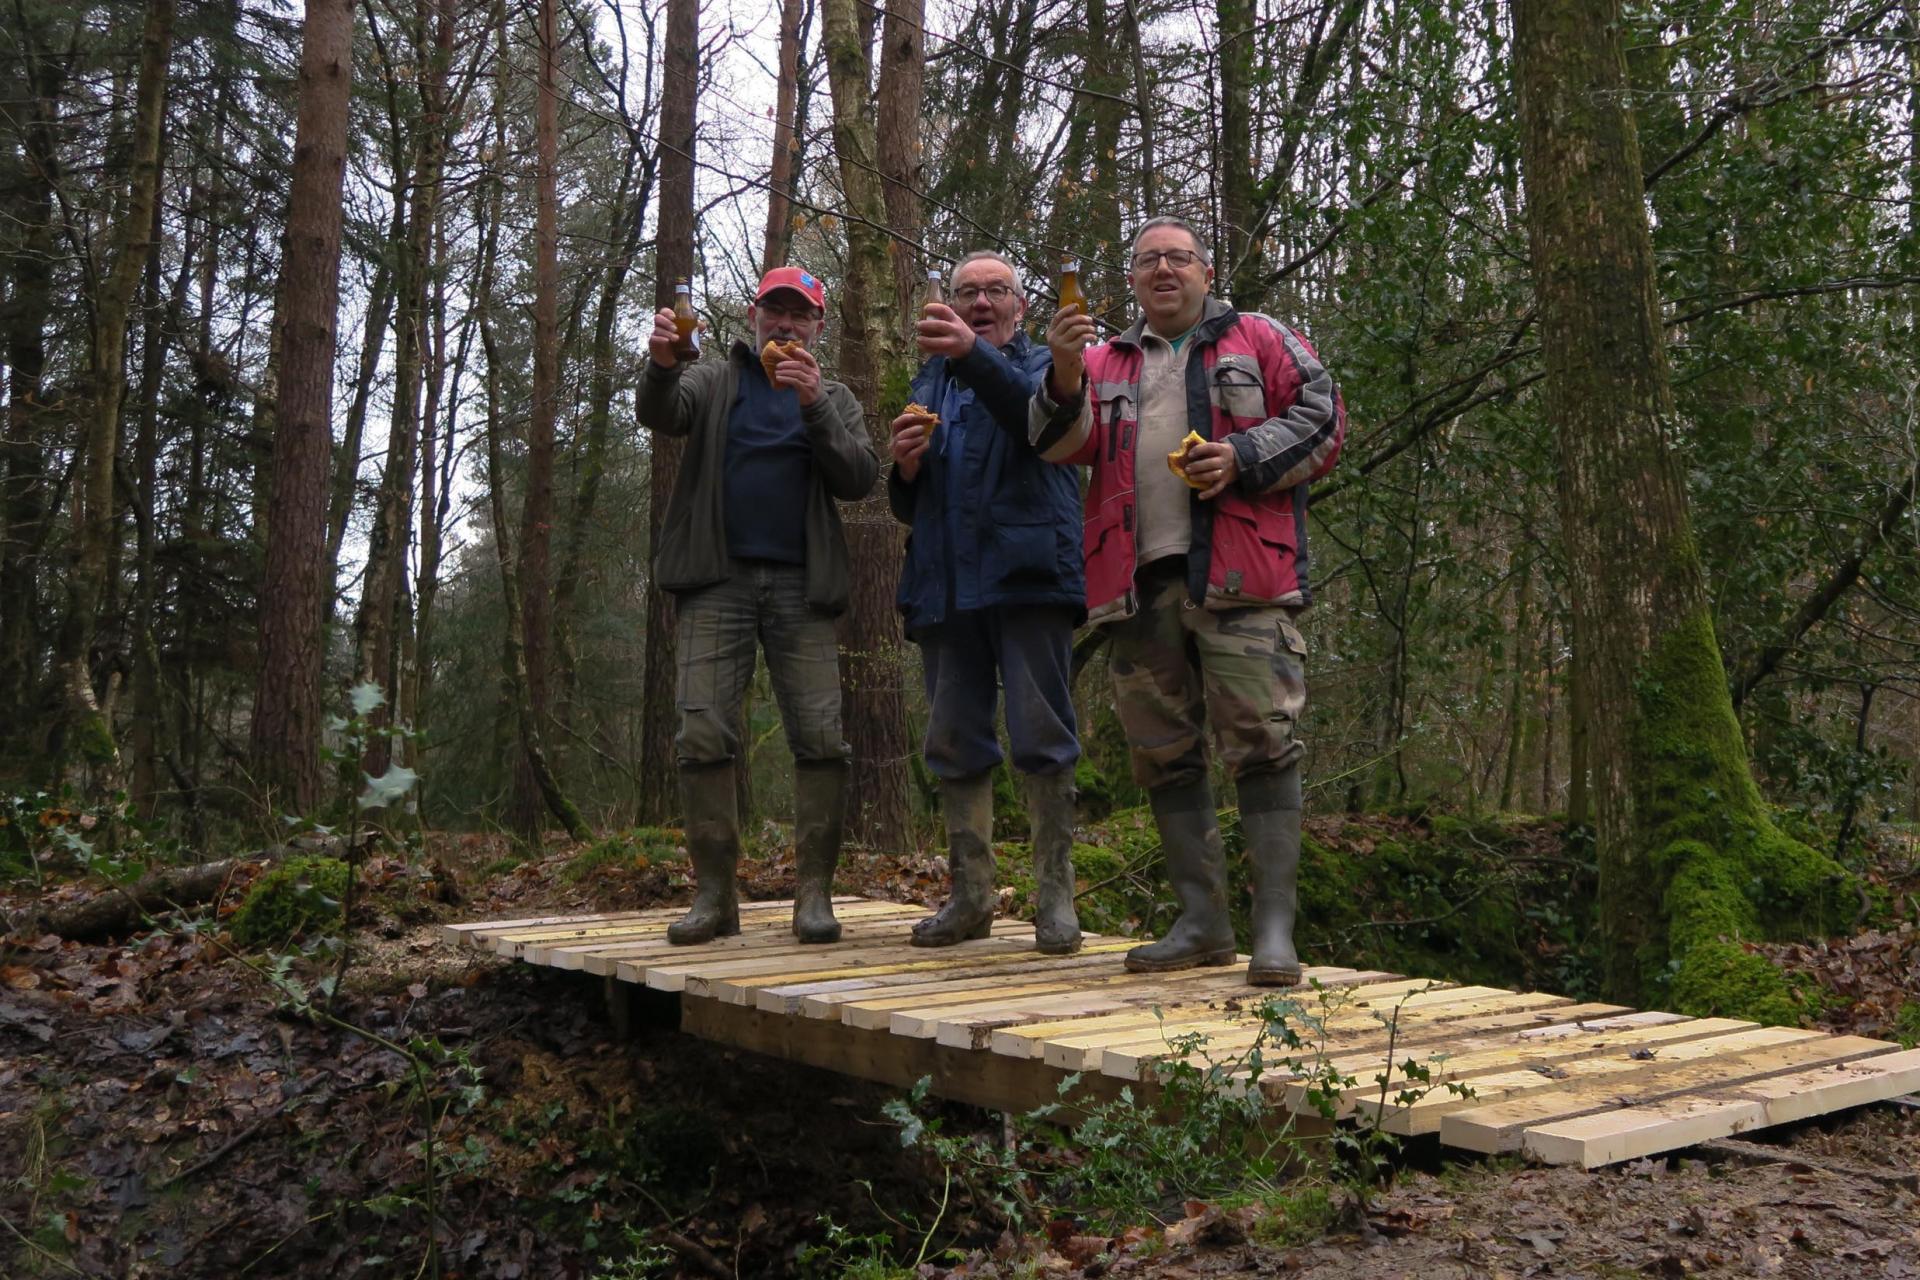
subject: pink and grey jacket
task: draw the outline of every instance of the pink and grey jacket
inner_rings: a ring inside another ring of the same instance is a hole
[[[1239,473],[1234,485],[1208,502],[1193,496],[1187,584],[1192,602],[1217,610],[1252,605],[1306,606],[1310,599],[1306,529],[1308,484],[1331,471],[1345,435],[1345,406],[1330,376],[1302,335],[1261,314],[1242,314],[1209,296],[1186,366],[1188,421],[1200,436],[1233,444]],[[1164,457],[1136,459],[1143,320],[1118,337],[1087,350],[1083,394],[1070,404],[1055,404],[1044,378],[1030,405],[1030,439],[1045,461],[1091,466],[1083,529],[1089,623],[1129,618],[1136,610],[1135,466],[1164,466]]]

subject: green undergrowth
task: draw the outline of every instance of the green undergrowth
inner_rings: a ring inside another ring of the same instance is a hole
[[[340,904],[345,895],[351,868],[341,859],[318,856],[290,857],[259,878],[229,923],[233,941],[242,946],[278,946],[312,929],[332,930],[338,928]]]
[[[1593,994],[1596,982],[1591,946],[1594,871],[1579,842],[1568,848],[1560,824],[1547,818],[1468,818],[1418,809],[1410,813],[1315,821],[1302,843],[1299,940],[1306,963],[1367,968],[1468,983],[1542,988],[1577,997]],[[1142,808],[1121,810],[1102,822],[1083,826],[1073,854],[1080,895],[1076,903],[1083,929],[1104,934],[1157,936],[1170,926],[1175,914],[1151,813]],[[1221,816],[1236,930],[1243,948],[1250,944],[1250,874],[1234,810],[1225,807]],[[1034,907],[1034,884],[1027,844],[1010,838],[999,845],[1000,878],[1013,889],[1013,914],[1029,917]]]
[[[658,862],[686,860],[682,849],[683,839],[679,832],[659,827],[634,827],[611,834],[575,854],[561,872],[561,877],[571,883],[578,883],[600,870],[619,871],[643,870]]]

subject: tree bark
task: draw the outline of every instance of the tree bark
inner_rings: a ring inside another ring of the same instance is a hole
[[[504,183],[497,170],[490,175],[487,197],[481,204],[481,262],[477,279],[479,324],[486,363],[485,387],[486,413],[485,436],[488,494],[505,615],[502,679],[518,733],[519,754],[543,802],[573,840],[590,841],[592,831],[559,786],[542,746],[542,727],[531,702],[523,642],[525,632],[520,606],[524,597],[508,519],[500,439],[504,433],[500,377],[501,357],[491,321],[500,223],[504,201]],[[494,0],[498,53],[493,107],[494,155],[502,162],[507,153],[504,105],[500,88],[508,67],[505,0]]]
[[[810,11],[803,0],[783,0],[781,13],[773,144],[769,175],[767,216],[762,261],[762,273],[785,264],[791,242],[791,202],[801,149],[795,129],[800,50],[804,40],[804,21]]]
[[[700,0],[669,0],[660,118],[661,143],[655,293],[655,308],[672,306],[675,279],[692,276],[694,260],[693,170],[697,143],[695,109],[698,95]],[[677,731],[675,697],[677,654],[674,599],[651,580],[651,566],[685,442],[655,433],[644,433],[649,441],[649,578],[638,814],[641,823],[669,822],[679,809],[673,741]]]
[[[1659,995],[1692,1012],[1741,1010],[1776,1020],[1793,1016],[1779,972],[1738,945],[1828,906],[1833,864],[1776,833],[1752,778],[1727,688],[1680,474],[1671,446],[1675,425],[1635,126],[1628,104],[1619,0],[1515,0],[1513,18],[1530,241],[1546,368],[1546,409],[1557,438],[1562,531],[1570,572],[1576,657],[1587,711],[1605,983],[1611,997],[1634,1004]]]
[[[114,477],[126,383],[126,343],[131,305],[151,249],[154,207],[160,183],[159,154],[175,16],[175,0],[151,0],[143,28],[130,140],[130,172],[127,198],[114,231],[112,254],[95,297],[89,378],[91,384],[74,516],[76,545],[68,588],[68,612],[60,647],[63,741],[55,757],[86,766],[92,788],[107,793],[119,787],[121,756],[113,734],[110,709],[94,691],[91,662],[100,601],[111,592],[110,569],[115,539]]]
[[[300,86],[283,281],[299,285],[279,289],[283,344],[273,449],[272,522],[267,545],[260,632],[261,659],[250,731],[256,776],[281,805],[297,813],[313,813],[319,805],[323,780],[320,757],[324,623],[332,590],[331,565],[326,559],[327,499],[346,147],[349,124],[354,6],[350,0],[308,0],[299,80]]]
[[[849,212],[846,278],[840,290],[845,380],[862,404],[876,448],[886,448],[886,424],[907,398],[911,368],[899,328],[884,195],[879,167],[870,61],[855,0],[823,0],[823,31],[833,105],[833,136]],[[903,540],[881,493],[856,505],[845,522],[853,567],[853,598],[841,629],[843,703],[856,783],[849,795],[848,829],[853,838],[886,850],[905,849],[909,838],[910,800],[901,628],[894,602]]]
[[[924,0],[890,0],[881,33],[881,55],[877,99],[877,153],[887,225],[895,235],[890,244],[894,304],[899,350],[907,354],[916,294],[923,283],[926,269],[916,247],[922,222],[922,109],[925,73]]]

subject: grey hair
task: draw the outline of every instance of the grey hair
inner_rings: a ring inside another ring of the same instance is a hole
[[[1018,266],[1006,256],[998,251],[987,249],[978,249],[966,253],[955,264],[953,273],[957,275],[958,270],[969,263],[978,260],[992,260],[1004,265],[1011,274],[1015,294],[1025,302],[1026,296],[1022,274]]]
[[[1136,251],[1140,239],[1150,230],[1160,227],[1172,227],[1183,231],[1192,239],[1201,264],[1211,267],[1211,257],[1205,242],[1193,225],[1183,218],[1170,215],[1152,217],[1140,226],[1132,241],[1129,257]]]

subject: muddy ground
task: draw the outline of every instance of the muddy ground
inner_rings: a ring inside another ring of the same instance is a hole
[[[1124,1232],[1063,1218],[1015,1236],[992,1205],[958,1193],[940,1210],[946,1169],[881,1113],[895,1091],[699,1042],[676,1031],[669,997],[643,1003],[629,1037],[614,1035],[598,980],[453,951],[437,941],[436,922],[684,900],[685,876],[667,864],[625,864],[574,882],[561,875],[571,851],[505,869],[490,842],[442,841],[433,859],[377,859],[367,867],[352,968],[329,1014],[315,983],[332,969],[314,959],[288,964],[277,986],[271,956],[234,950],[213,916],[99,946],[15,934],[0,951],[0,1276],[329,1277],[444,1277],[1129,1276],[1157,1279],[1230,1276],[1920,1276],[1920,1107],[1885,1105],[1737,1143],[1591,1173],[1454,1157],[1418,1143],[1400,1152],[1393,1185],[1362,1196],[1329,1174],[1312,1174],[1256,1204],[1169,1204]],[[938,893],[939,865],[849,858],[850,886],[911,899]],[[1897,977],[1920,949],[1885,935],[1845,956],[1853,982],[1868,951]],[[1001,1117],[944,1105],[935,1113],[947,1133],[997,1138]],[[790,869],[776,859],[755,869],[754,895],[782,895]]]

